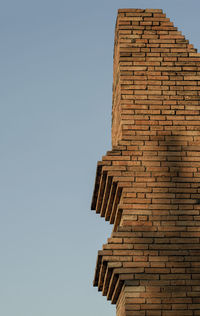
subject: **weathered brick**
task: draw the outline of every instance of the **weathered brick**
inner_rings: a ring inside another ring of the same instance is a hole
[[[98,164],[92,206],[102,217],[114,224],[113,233],[98,255],[94,284],[108,299],[117,304],[117,316],[180,315],[200,315],[200,208],[199,204],[200,156],[200,56],[162,11],[153,9],[119,9],[115,33],[113,86],[112,139],[113,150],[109,151]]]

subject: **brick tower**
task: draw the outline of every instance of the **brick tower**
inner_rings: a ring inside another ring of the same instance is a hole
[[[108,241],[98,253],[94,284],[117,308],[117,316],[157,316],[200,315],[200,116],[200,56],[162,11],[151,9],[119,9],[115,33],[113,79],[112,132],[112,149],[98,163],[92,205],[93,209],[113,225],[113,232]]]

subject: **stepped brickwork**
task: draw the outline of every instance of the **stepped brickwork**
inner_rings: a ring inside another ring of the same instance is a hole
[[[157,316],[200,315],[200,56],[162,11],[153,9],[119,9],[115,33],[113,79],[112,132],[112,149],[98,163],[92,205],[93,209],[113,225],[113,232],[108,241],[98,253],[94,284],[117,308],[117,316]]]

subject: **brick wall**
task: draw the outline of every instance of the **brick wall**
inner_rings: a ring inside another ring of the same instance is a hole
[[[92,204],[92,208],[113,225],[113,232],[111,237],[98,254],[94,284],[112,303],[117,304],[117,316],[146,315],[200,315],[200,171],[200,56],[161,10],[120,9],[118,13],[115,35],[113,74],[112,137],[112,149],[98,163]]]

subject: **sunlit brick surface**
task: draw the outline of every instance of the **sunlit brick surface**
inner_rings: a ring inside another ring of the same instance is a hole
[[[200,145],[200,56],[161,10],[120,9],[118,13],[115,35],[113,78],[112,135],[112,150],[107,153],[98,164],[92,204],[92,208],[113,225],[113,233],[98,255],[94,283],[102,293],[117,306],[117,316],[200,315]]]

